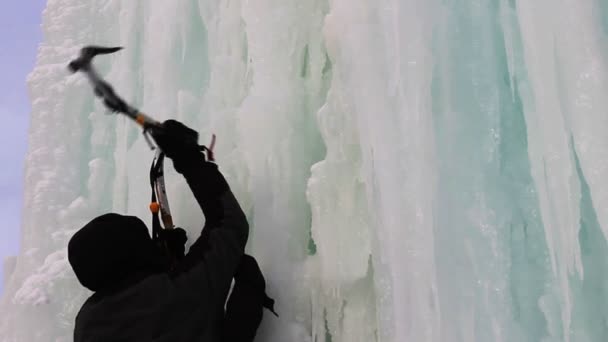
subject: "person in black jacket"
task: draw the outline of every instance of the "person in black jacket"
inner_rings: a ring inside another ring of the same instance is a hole
[[[186,233],[181,229],[164,232],[165,241],[177,253],[179,262],[170,268],[167,259],[151,238],[145,224],[137,217],[114,214],[106,214],[92,220],[72,237],[68,245],[68,259],[80,283],[95,293],[83,305],[75,320],[74,342],[123,341],[170,341],[241,342],[252,341],[262,318],[262,306],[271,307],[272,301],[265,294],[265,282],[255,259],[244,254],[249,227],[245,216],[227,183],[215,164],[207,161],[198,148],[198,133],[176,121],[170,120],[163,124],[164,134],[154,138],[165,154],[172,159],[176,171],[184,176],[205,216],[205,227],[201,235],[191,247],[187,254],[183,255]],[[230,298],[226,301],[233,277],[235,282]]]

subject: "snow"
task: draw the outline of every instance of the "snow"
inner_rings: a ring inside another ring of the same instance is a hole
[[[65,247],[71,235],[91,218],[110,211],[138,216],[149,222],[148,168],[153,156],[137,126],[125,118],[110,115],[94,96],[83,75],[69,75],[65,66],[85,44],[119,45],[127,48],[115,55],[96,59],[98,70],[125,98],[158,120],[175,118],[199,130],[202,144],[217,134],[216,159],[250,220],[251,233],[247,251],[258,258],[281,317],[265,316],[257,341],[331,342],[484,341],[602,341],[608,326],[608,243],[608,191],[603,185],[608,176],[608,139],[604,131],[608,120],[608,10],[603,1],[540,1],[336,0],[262,0],[104,1],[50,0],[44,14],[45,39],[39,50],[37,65],[28,79],[33,105],[26,176],[22,252],[8,263],[7,282],[0,303],[0,341],[70,341],[76,312],[89,293],[78,284],[66,260]],[[195,237],[203,219],[186,185],[167,163],[167,189],[176,223]]]

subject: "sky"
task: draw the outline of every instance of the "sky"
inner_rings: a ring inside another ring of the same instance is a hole
[[[4,259],[10,255],[16,255],[19,247],[21,215],[23,192],[24,159],[27,149],[27,134],[29,122],[30,104],[26,84],[26,77],[34,67],[38,45],[42,38],[40,26],[42,13],[47,0],[8,0],[0,2],[0,120],[1,127],[0,140],[0,164],[2,168],[0,175],[0,216],[2,220],[0,243],[0,269]],[[0,294],[2,291],[4,270],[0,270]]]

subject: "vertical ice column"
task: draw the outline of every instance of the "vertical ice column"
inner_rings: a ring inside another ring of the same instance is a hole
[[[584,277],[581,261],[579,241],[581,192],[579,177],[589,184],[590,196],[600,226],[606,237],[608,226],[608,191],[601,186],[608,175],[607,149],[608,143],[603,127],[608,123],[608,101],[605,95],[608,90],[606,50],[602,49],[601,22],[596,13],[599,5],[592,1],[565,1],[558,4],[540,2],[534,3],[518,2],[518,12],[526,66],[532,87],[533,101],[525,101],[526,118],[529,127],[530,155],[541,201],[541,206],[555,274],[559,281],[560,313],[561,325],[550,319],[552,334],[570,340],[574,299],[571,279]],[[580,175],[576,173],[575,162],[576,156],[580,162]],[[551,6],[552,10],[544,13],[545,6]]]
[[[325,21],[324,35],[332,65],[332,81],[326,106],[319,113],[319,121],[328,152],[326,159],[314,168],[308,192],[312,207],[319,206],[313,213],[313,236],[319,247],[320,271],[326,291],[318,302],[326,304],[327,324],[333,341],[378,341],[438,340],[439,315],[438,311],[433,250],[433,191],[435,183],[432,123],[430,109],[430,87],[432,64],[429,42],[432,25],[432,3],[419,1],[386,1],[374,2],[333,0],[329,2],[329,13]],[[355,326],[356,337],[347,330]]]
[[[436,61],[433,78],[433,113],[437,151],[439,180],[436,205],[435,247],[441,315],[441,339],[456,341],[536,341],[544,336],[544,318],[536,303],[543,294],[546,269],[543,225],[537,214],[538,206],[527,155],[526,124],[517,88],[509,68],[514,63],[510,51],[511,41],[504,43],[499,8],[494,2],[447,3],[443,6],[434,41]]]
[[[310,325],[309,296],[304,265],[307,257],[310,237],[310,208],[305,196],[306,184],[309,177],[311,165],[322,157],[323,149],[316,126],[314,115],[325,99],[323,70],[326,60],[321,41],[320,29],[325,8],[324,1],[289,1],[266,0],[255,2],[243,2],[241,10],[243,24],[246,30],[247,93],[239,107],[235,119],[237,135],[233,139],[244,162],[243,168],[231,171],[238,177],[246,181],[246,189],[251,200],[248,210],[252,232],[248,247],[249,251],[258,258],[269,281],[269,292],[276,296],[278,309],[282,314],[282,322],[270,318],[264,321],[260,334],[260,339],[277,340],[301,340]]]

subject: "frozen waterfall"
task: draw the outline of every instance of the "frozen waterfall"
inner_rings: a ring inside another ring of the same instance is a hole
[[[43,16],[44,42],[40,47],[36,66],[28,80],[33,106],[27,162],[21,254],[6,262],[8,282],[0,302],[0,342],[70,341],[76,312],[89,294],[77,282],[66,259],[66,243],[75,230],[97,215],[111,211],[149,218],[148,166],[153,156],[136,125],[124,118],[107,114],[82,75],[70,75],[65,67],[83,45],[125,45],[121,53],[96,60],[97,67],[121,95],[159,120],[175,118],[199,130],[203,144],[215,132],[218,162],[248,216],[252,230],[247,250],[259,259],[281,318],[265,315],[257,342],[419,342],[423,341],[598,342],[608,339],[608,124],[608,2],[604,0],[136,0],[49,0]],[[202,226],[202,217],[183,179],[174,172],[168,172],[168,190],[176,222],[195,237]]]

